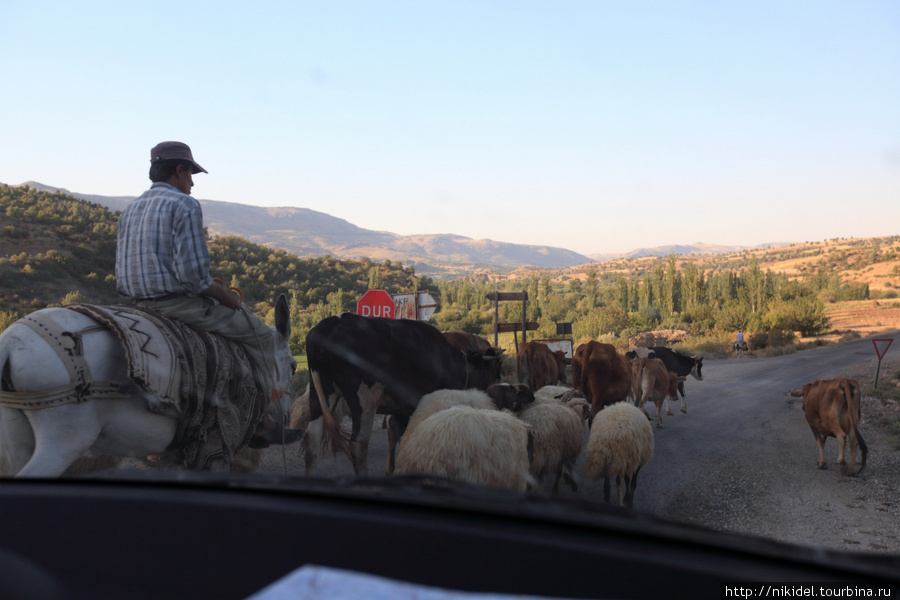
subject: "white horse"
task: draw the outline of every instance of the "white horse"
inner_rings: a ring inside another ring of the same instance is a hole
[[[19,477],[58,477],[75,461],[87,453],[140,458],[164,453],[173,441],[179,423],[177,414],[150,412],[148,405],[160,406],[159,399],[130,385],[131,396],[113,399],[88,399],[82,402],[25,410],[0,406],[0,471]],[[25,324],[13,323],[0,336],[0,363],[4,384],[19,392],[38,392],[71,385],[70,376],[57,352],[40,336]],[[65,308],[48,308],[38,312],[48,315],[66,331],[93,330],[82,337],[83,354],[94,380],[128,383],[124,350],[112,333],[105,329],[97,329],[97,323],[87,316]],[[289,349],[290,325],[287,299],[282,293],[275,305],[275,384],[282,395],[272,400],[262,421],[269,425],[286,423],[290,409],[289,386],[296,363]],[[261,425],[256,432],[266,430]]]

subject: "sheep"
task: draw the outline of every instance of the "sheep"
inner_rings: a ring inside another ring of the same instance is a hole
[[[310,387],[308,383],[305,390],[301,396],[294,401],[291,412],[288,426],[292,429],[307,429],[309,424],[309,419],[310,415],[309,402]]]
[[[495,401],[482,390],[472,389],[465,390],[443,389],[424,395],[411,415],[404,433],[399,443],[399,447],[402,448],[406,439],[417,428],[420,423],[430,416],[440,411],[445,410],[453,406],[464,405],[482,409],[491,409],[500,408],[495,405]]]
[[[617,487],[618,504],[623,507],[623,486],[624,488],[624,505],[632,508],[638,473],[641,468],[648,463],[653,454],[654,444],[653,430],[642,410],[626,402],[619,402],[603,409],[595,417],[590,433],[586,453],[585,477],[594,480],[604,477],[604,501],[610,502],[610,483],[609,478],[615,476]]]
[[[537,401],[520,413],[518,417],[531,426],[534,438],[534,450],[530,471],[540,485],[547,474],[555,474],[553,493],[557,495],[561,476],[571,487],[573,492],[577,490],[577,485],[572,476],[571,471],[583,447],[585,427],[584,422],[590,406],[583,397],[570,399],[566,404],[555,401]]]
[[[574,392],[581,393],[571,387],[556,385],[546,385],[534,391],[535,403],[542,402],[559,403],[564,395]]]
[[[425,473],[483,485],[508,488],[523,492],[536,483],[529,472],[531,437],[528,425],[507,411],[474,408],[466,405],[458,405],[438,412],[424,419],[408,436],[398,451],[395,473]]]

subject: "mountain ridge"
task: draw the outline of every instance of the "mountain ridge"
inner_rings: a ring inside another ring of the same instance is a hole
[[[525,266],[544,268],[565,268],[593,262],[604,262],[615,259],[676,254],[726,254],[749,249],[784,246],[788,243],[764,244],[752,247],[726,246],[701,243],[635,249],[631,252],[585,255],[560,247],[509,243],[486,239],[474,239],[456,234],[425,234],[403,235],[361,228],[343,219],[307,208],[291,207],[260,207],[239,203],[198,199],[203,208],[205,225],[212,235],[237,235],[255,243],[285,250],[303,257],[329,255],[345,259],[368,258],[375,261],[398,261],[415,268],[418,273],[448,276],[480,270],[511,270]],[[39,191],[58,192],[105,206],[114,211],[122,211],[136,196],[105,196],[72,192],[64,188],[29,181],[12,187],[29,187]]]

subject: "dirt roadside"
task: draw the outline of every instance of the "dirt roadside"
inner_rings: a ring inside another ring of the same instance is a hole
[[[689,486],[681,487],[670,501],[658,503],[652,511],[676,520],[723,530],[805,545],[853,552],[900,553],[900,452],[893,449],[886,433],[876,424],[879,415],[900,413],[898,404],[863,395],[861,433],[869,448],[866,469],[857,477],[843,477],[837,466],[837,442],[832,437],[825,443],[827,470],[816,469],[817,448],[802,413],[802,400],[782,394],[768,399],[768,414],[750,411],[747,416],[752,424],[740,427],[748,434],[734,447],[715,454],[715,463],[691,474]],[[816,377],[825,377],[843,374],[857,379],[864,389],[874,381],[877,358],[870,359],[845,365]],[[881,383],[900,367],[898,352],[883,359],[880,374]],[[722,376],[728,367],[736,367],[739,361],[729,360],[715,366]],[[678,450],[684,453],[701,451],[689,445]],[[859,340],[871,346],[871,340]],[[664,446],[662,452],[672,451]]]

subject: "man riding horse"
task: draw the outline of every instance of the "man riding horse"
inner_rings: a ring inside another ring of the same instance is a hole
[[[739,357],[743,352],[748,350],[748,346],[745,340],[744,335],[741,328],[737,333],[735,342],[733,344],[733,348],[738,354]]]
[[[192,175],[207,171],[194,161],[190,147],[182,142],[168,141],[157,144],[151,151],[149,178],[153,183],[150,189],[128,205],[119,220],[116,262],[117,291],[139,307],[147,308],[205,331],[217,334],[239,343],[264,375],[267,396],[274,388],[272,329],[245,308],[239,295],[210,276],[210,260],[203,228],[203,218],[200,203],[189,194],[193,185]]]
[[[230,468],[235,452],[245,445],[294,442],[275,426],[286,418],[290,408],[288,389],[296,363],[290,352],[290,322],[287,298],[281,293],[274,307],[275,327],[269,327],[243,307],[241,296],[212,279],[200,205],[190,194],[193,174],[206,171],[195,162],[187,144],[165,141],[151,150],[151,188],[127,207],[119,221],[116,273],[119,292],[131,299],[133,306],[103,306],[79,304],[41,309],[11,324],[0,336],[0,473],[24,477],[57,477],[78,458],[89,453],[117,457],[163,456],[167,462],[188,468],[220,470]]]

